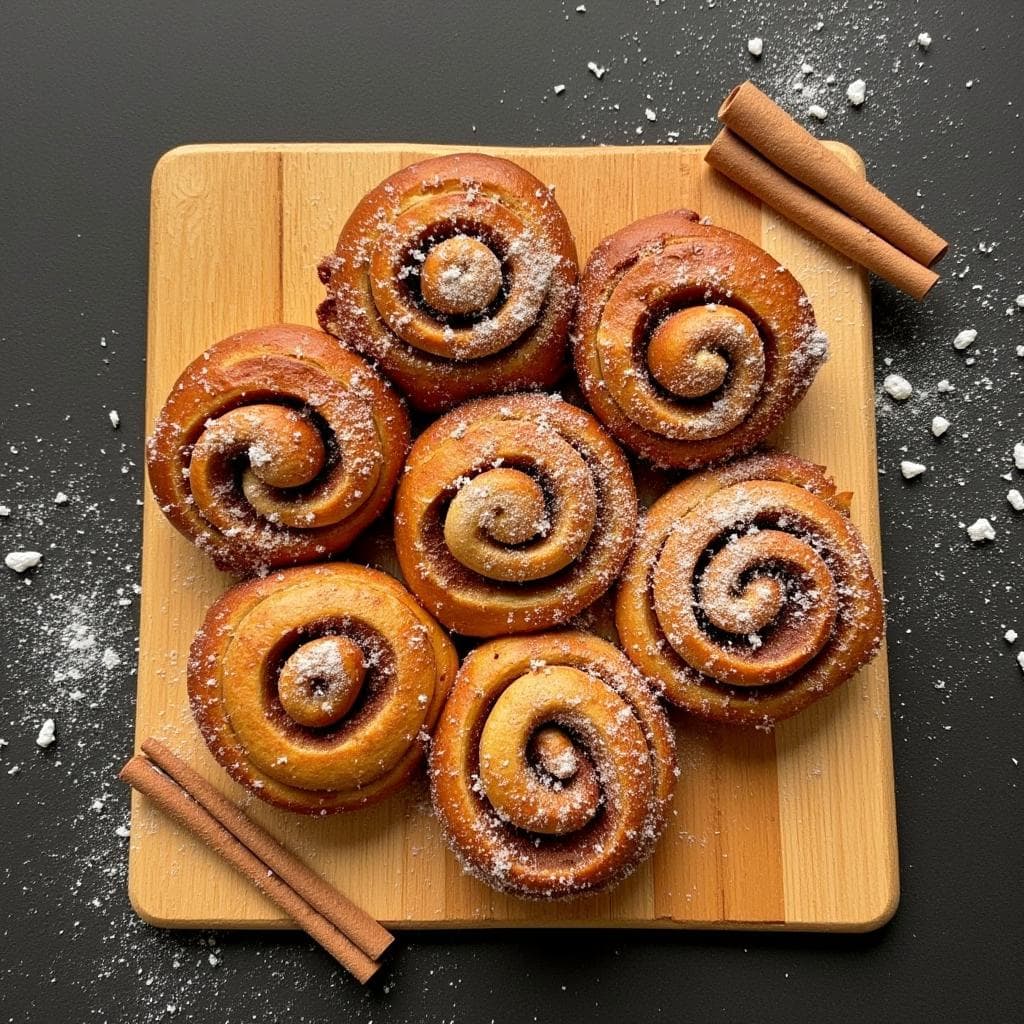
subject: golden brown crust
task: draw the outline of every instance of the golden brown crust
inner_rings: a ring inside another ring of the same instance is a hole
[[[319,267],[328,295],[317,311],[321,327],[375,360],[416,408],[437,412],[478,395],[552,386],[566,369],[566,341],[575,301],[578,270],[575,247],[567,222],[549,187],[511,161],[480,154],[464,153],[424,160],[396,172],[364,197],[346,222],[335,250]]]
[[[677,774],[673,732],[650,687],[618,649],[588,633],[568,632],[495,640],[476,649],[463,663],[439,722],[430,754],[431,797],[448,841],[468,871],[497,888],[518,895],[539,898],[568,897],[609,888],[619,882],[650,853],[665,824]]]
[[[640,670],[659,684],[668,700],[701,718],[745,725],[768,725],[792,715],[845,682],[877,652],[885,629],[881,592],[862,541],[848,517],[850,494],[839,493],[821,467],[784,453],[760,453],[690,477],[665,494],[648,511],[616,594],[616,623],[623,649]]]
[[[275,325],[241,332],[212,346],[183,371],[166,401],[146,445],[149,481],[161,509],[178,530],[209,554],[220,568],[242,573],[323,559],[344,549],[388,504],[409,445],[410,425],[401,400],[364,360],[318,330],[295,325]]]
[[[623,454],[588,413],[548,395],[518,395],[474,401],[456,408],[429,427],[414,443],[395,500],[395,543],[402,572],[411,589],[444,624],[464,635],[487,636],[542,630],[567,622],[609,589],[625,561],[636,530],[636,497],[629,465]]]
[[[693,469],[743,454],[755,448],[804,395],[826,355],[827,339],[817,328],[810,302],[796,279],[756,245],[731,231],[698,222],[696,214],[681,209],[639,220],[602,241],[590,256],[582,280],[574,347],[575,366],[584,393],[595,414],[623,444],[658,466]]]
[[[191,711],[212,754],[236,781],[270,804],[302,814],[324,814],[354,809],[376,802],[403,786],[420,767],[425,747],[459,665],[455,650],[443,630],[396,580],[375,570],[342,563],[285,570],[232,587],[210,609],[190,648],[188,689]]]

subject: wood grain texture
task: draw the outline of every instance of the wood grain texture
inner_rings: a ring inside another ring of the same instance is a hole
[[[886,652],[838,692],[770,733],[707,727],[676,716],[682,773],[669,826],[653,858],[614,893],[565,903],[537,904],[498,894],[464,875],[441,841],[422,783],[377,808],[317,821],[291,816],[251,799],[214,764],[190,719],[185,696],[185,663],[190,639],[208,604],[230,583],[164,520],[148,492],[145,497],[137,741],[154,734],[187,759],[268,829],[389,927],[448,927],[500,925],[757,928],[863,930],[882,925],[896,908],[898,885]],[[281,320],[312,325],[323,290],[314,271],[356,201],[381,179],[409,162],[455,148],[408,145],[185,146],[164,156],[153,175],[146,423],[151,424],[181,369],[208,345],[237,330]],[[553,184],[575,234],[581,261],[600,239],[636,217],[687,206],[763,245],[801,280],[832,343],[832,356],[799,408],[774,440],[781,446],[828,466],[842,488],[854,491],[853,516],[880,571],[869,290],[865,273],[759,204],[703,165],[703,146],[496,150]],[[289,927],[271,903],[135,795],[128,889],[135,909],[152,924],[187,927]],[[392,566],[385,528],[372,528],[350,557]],[[835,149],[862,173],[856,153]]]

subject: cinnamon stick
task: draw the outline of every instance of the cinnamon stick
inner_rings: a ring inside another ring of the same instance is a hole
[[[924,266],[931,266],[945,255],[949,245],[946,241],[854,171],[751,82],[746,81],[731,92],[718,111],[719,120],[772,164],[839,208]]]
[[[359,981],[365,984],[381,967],[327,919],[317,912],[297,893],[273,872],[251,851],[237,839],[175,781],[160,771],[145,756],[135,755],[124,765],[119,777],[146,797],[165,814],[215,851],[290,917]]]
[[[394,936],[342,893],[330,885],[250,818],[198,773],[156,738],[149,738],[142,743],[142,749],[156,765],[179,784],[188,794],[315,909],[358,946],[372,959],[377,960],[394,941]]]
[[[777,168],[759,153],[726,128],[721,131],[709,148],[705,158],[710,165],[804,229],[851,259],[920,301],[938,280],[938,275],[865,227]]]

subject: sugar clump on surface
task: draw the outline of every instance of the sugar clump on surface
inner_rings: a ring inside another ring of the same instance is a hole
[[[996,533],[990,521],[983,517],[978,519],[974,522],[965,528],[972,543],[978,543],[995,540]]]
[[[963,329],[953,338],[953,346],[956,350],[961,351],[966,349],[975,342],[978,334],[977,330],[973,329]]]
[[[36,551],[12,551],[7,554],[5,558],[5,565],[16,572],[21,573],[39,565],[43,557],[41,553]]]
[[[111,409],[108,413],[108,417],[113,428],[116,429],[120,426],[120,416],[116,409]]]
[[[903,460],[900,464],[901,473],[904,478],[908,480],[916,478],[926,472],[926,466],[920,463],[909,460]]]
[[[904,401],[910,397],[913,392],[912,386],[905,378],[898,374],[888,374],[883,381],[883,388],[889,396],[898,401]]]
[[[1008,643],[1013,644],[1018,638],[1018,634],[1015,629],[1010,628],[1005,631],[1004,636],[1004,640]]]
[[[846,91],[846,95],[850,103],[854,106],[861,106],[865,102],[866,94],[866,82],[862,79],[856,79],[849,84]]]
[[[1024,470],[1024,443],[1020,442],[1014,445],[1013,452],[1013,459],[1016,469],[1020,470]]]
[[[827,110],[819,104],[812,104],[807,111],[808,115],[815,118],[820,121],[824,121],[827,118],[828,114]]]
[[[921,32],[917,37],[917,43],[920,48],[924,50],[928,50],[932,42],[932,38],[928,32]]]
[[[935,415],[931,422],[931,432],[936,437],[942,436],[948,429],[950,425],[950,421],[942,415]]]
[[[763,39],[760,37],[754,37],[747,40],[747,49],[750,54],[755,57],[760,57],[763,52]]]
[[[54,743],[56,739],[55,728],[55,721],[51,718],[47,718],[42,724],[38,732],[36,739],[36,745],[43,749],[47,748]]]
[[[1011,506],[1016,511],[1024,511],[1024,495],[1019,489],[1013,488],[1006,494],[1006,499]]]

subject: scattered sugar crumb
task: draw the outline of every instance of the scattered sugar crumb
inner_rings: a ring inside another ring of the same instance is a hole
[[[972,543],[978,543],[995,540],[996,533],[990,521],[983,517],[978,519],[973,523],[965,528]]]
[[[747,40],[747,49],[750,54],[755,57],[760,57],[763,52],[764,43],[762,37],[754,37]]]
[[[565,93],[566,85],[561,83],[554,86],[553,90],[556,95],[561,95],[564,91]]]
[[[68,503],[69,499],[67,494],[62,491],[58,491],[53,499],[54,503],[58,505],[62,505]]]
[[[55,742],[56,738],[54,718],[47,718],[42,724],[38,732],[36,739],[36,744],[41,748],[47,748]]]
[[[587,64],[587,69],[599,80],[603,78],[606,73],[607,68],[603,66],[600,66],[593,61],[589,61]]]
[[[114,429],[118,429],[120,422],[120,417],[118,412],[115,408],[108,411],[108,416],[111,424]]]
[[[927,51],[932,43],[932,38],[928,32],[921,32],[917,37],[917,43],[920,48]]]
[[[1008,643],[1013,644],[1018,638],[1018,633],[1014,629],[1010,628],[1005,631],[1004,636],[1004,640]]]
[[[898,374],[888,374],[883,381],[883,388],[892,398],[898,401],[904,401],[910,397],[913,392],[912,386],[905,378]]]
[[[5,565],[16,572],[21,573],[39,565],[43,557],[41,553],[36,551],[10,551],[5,558]]]

